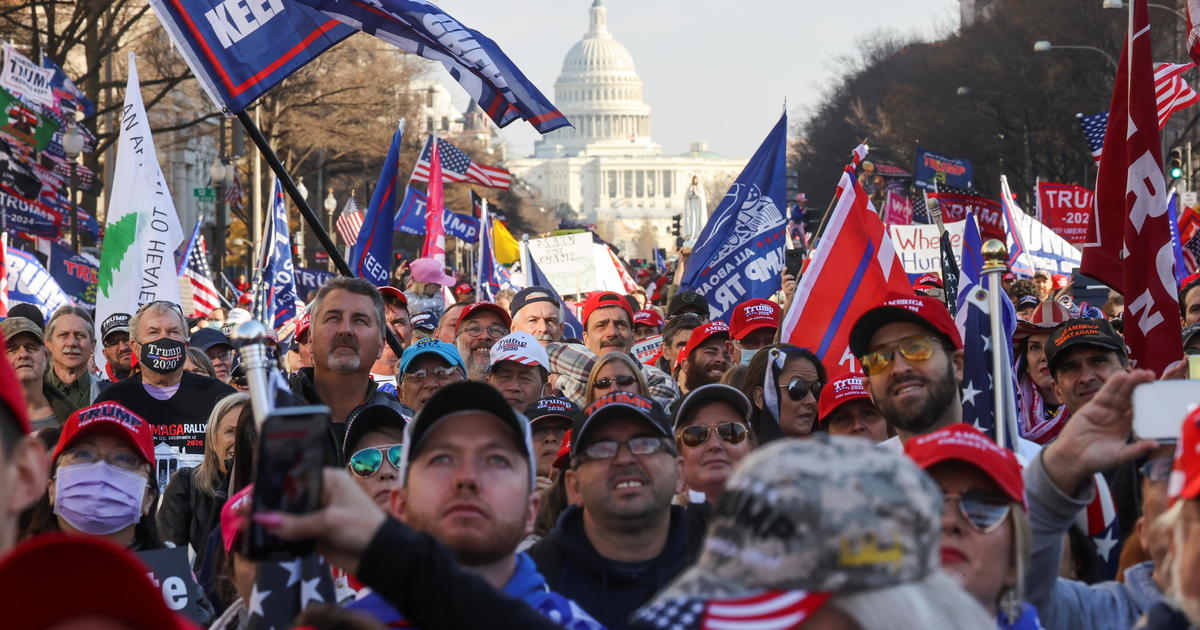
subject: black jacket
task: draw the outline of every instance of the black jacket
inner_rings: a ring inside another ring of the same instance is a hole
[[[453,628],[457,630],[488,629],[540,630],[561,628],[525,603],[491,587],[485,580],[459,567],[453,554],[428,534],[418,532],[389,517],[376,533],[361,558],[357,577],[400,611],[414,628]]]
[[[164,493],[157,515],[159,533],[162,540],[173,543],[177,546],[191,545],[195,549],[197,558],[202,555],[210,533],[218,524],[218,501],[213,495],[203,491],[194,484],[194,479],[197,468],[186,468],[173,475]],[[224,488],[228,482],[226,477],[222,476],[217,485],[218,488]]]
[[[616,562],[603,557],[594,549],[583,529],[583,510],[577,506],[570,506],[562,514],[550,534],[531,547],[528,552],[545,578],[550,589],[573,600],[610,630],[630,627],[627,620],[635,610],[645,604],[663,587],[692,562],[703,537],[705,522],[703,508],[693,510],[678,506],[671,506],[670,527],[666,544],[659,556],[648,562],[633,564]]]
[[[313,384],[314,368],[302,368],[289,375],[288,384],[294,397],[291,401],[277,397],[276,405],[291,405],[302,404],[325,405]],[[392,407],[407,417],[406,408],[395,398],[386,392],[380,391],[377,384],[368,378],[368,388],[365,402],[352,410],[348,417],[354,415],[367,406],[381,404]],[[330,432],[331,458],[326,461],[335,462],[337,467],[343,467],[345,463],[342,453],[346,422],[331,422]]]

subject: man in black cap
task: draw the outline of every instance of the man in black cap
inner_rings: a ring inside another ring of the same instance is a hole
[[[226,335],[219,330],[211,328],[204,328],[192,334],[189,340],[189,345],[200,349],[207,355],[213,366],[216,378],[227,385],[230,381],[233,358],[233,347]]]
[[[1123,341],[1114,331],[1107,320],[1078,318],[1068,320],[1057,328],[1045,343],[1047,364],[1053,379],[1055,393],[1072,413],[1087,403],[1113,373],[1129,370],[1129,364]]]
[[[129,322],[132,317],[127,313],[113,313],[100,324],[100,337],[106,364],[105,370],[113,382],[126,378],[130,374],[132,366],[132,346],[130,342]]]
[[[530,333],[544,346],[552,342],[561,341],[563,328],[562,307],[551,291],[535,286],[522,289],[513,298],[509,306],[512,319],[512,331]]]
[[[668,320],[684,313],[692,313],[698,316],[706,322],[710,317],[710,309],[708,301],[703,295],[691,290],[687,290],[678,293],[673,296],[669,302],[667,314]]]
[[[355,409],[347,420],[345,438],[343,446],[343,459],[359,486],[382,508],[388,509],[392,489],[396,487],[399,477],[404,429],[408,421],[394,406],[379,404],[368,404]]]
[[[1183,347],[1185,354],[1193,354],[1200,353],[1200,335],[1196,335],[1200,332],[1200,322],[1183,327],[1182,334]]]
[[[682,466],[665,412],[656,401],[633,394],[618,391],[595,400],[573,424],[569,466],[564,479],[570,506],[562,513],[554,530],[528,550],[551,588],[574,600],[608,628],[624,628],[631,613],[647,601],[689,563],[694,551],[688,543],[699,544],[700,532],[690,530],[685,508],[671,505],[673,497],[683,490]]]
[[[536,460],[538,486],[548,486],[552,478],[553,466],[566,433],[571,427],[580,412],[580,408],[566,398],[559,396],[552,396],[539,399],[525,411],[529,420]]]

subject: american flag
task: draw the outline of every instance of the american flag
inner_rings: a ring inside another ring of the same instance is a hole
[[[340,215],[335,223],[336,229],[345,244],[352,247],[356,241],[363,224],[363,216],[357,205],[355,197],[351,195],[346,202]]]
[[[246,627],[253,630],[283,629],[293,627],[296,617],[311,604],[337,604],[335,590],[330,567],[320,556],[310,554],[287,561],[264,561],[258,563],[256,579],[246,606],[249,614]]]
[[[207,253],[204,237],[200,233],[200,225],[198,221],[184,253],[184,268],[181,275],[188,280],[191,288],[191,300],[185,299],[184,309],[196,317],[206,317],[210,315],[212,310],[220,306],[220,296],[211,278],[211,271],[207,258]]]
[[[443,182],[467,182],[500,189],[509,189],[513,175],[505,169],[476,163],[464,152],[443,139],[438,138],[438,151],[443,171]],[[430,135],[414,168],[411,181],[422,182],[429,182],[429,164],[431,149]]]
[[[693,597],[661,599],[637,611],[631,620],[636,624],[647,627],[695,630],[755,630],[795,628],[814,614],[831,596],[827,593],[811,593],[793,590],[771,590],[746,598],[726,600],[707,600]]]
[[[914,223],[931,224],[934,222],[927,208],[924,195],[921,190],[916,190],[910,197],[912,208],[912,218]]]
[[[238,171],[235,165],[230,164],[226,166],[233,169],[233,182],[225,188],[226,201],[233,210],[240,210],[243,206],[243,190]]]
[[[1077,119],[1086,138],[1090,148],[1094,162],[1098,164],[1100,161],[1104,139],[1108,118],[1108,111],[1086,116],[1081,113],[1077,113]]]
[[[1163,128],[1171,115],[1175,112],[1200,102],[1200,96],[1180,74],[1196,66],[1191,63],[1186,64],[1156,63],[1154,76],[1159,129]]]
[[[1076,527],[1085,533],[1095,545],[1095,554],[1102,564],[1099,577],[1101,581],[1115,579],[1122,546],[1121,530],[1112,492],[1102,473],[1095,473],[1094,480],[1097,494],[1085,510],[1079,512],[1076,518]]]

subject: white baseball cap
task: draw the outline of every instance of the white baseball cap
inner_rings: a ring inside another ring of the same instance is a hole
[[[490,363],[493,367],[502,361],[512,361],[527,366],[540,366],[548,372],[550,371],[550,363],[547,351],[531,334],[519,331],[510,333],[496,342],[490,350]]]

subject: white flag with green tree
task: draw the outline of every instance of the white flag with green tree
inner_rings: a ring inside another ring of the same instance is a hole
[[[182,228],[155,151],[150,126],[141,95],[134,54],[130,53],[127,86],[122,110],[114,173],[110,192],[98,274],[95,323],[98,335],[100,325],[113,313],[133,314],[145,303],[163,300],[179,304],[181,300],[174,253],[183,240]],[[103,365],[102,344],[97,344],[96,359],[98,365]]]

